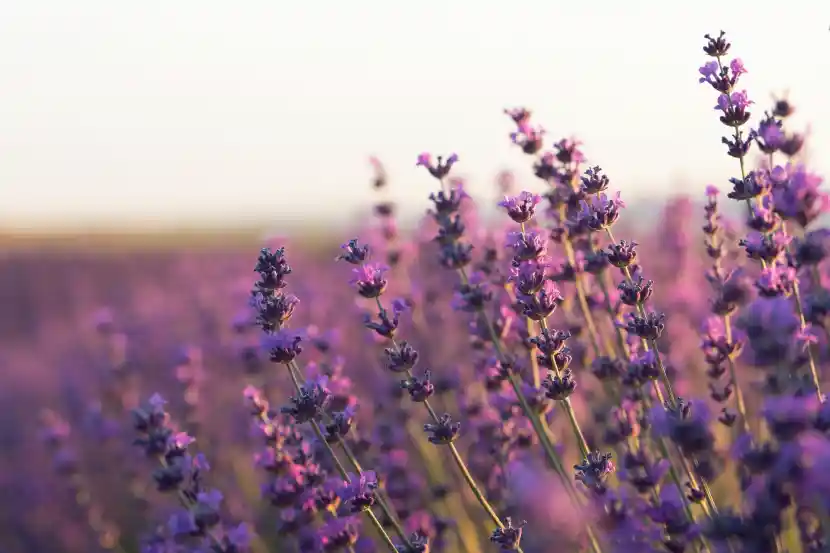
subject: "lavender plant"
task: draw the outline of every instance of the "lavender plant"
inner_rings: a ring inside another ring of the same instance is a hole
[[[509,138],[531,165],[540,189],[515,190],[509,178],[500,178],[499,220],[490,222],[455,173],[459,155],[416,157],[435,189],[423,191],[431,205],[412,237],[399,230],[389,177],[378,160],[372,160],[377,201],[359,236],[343,244],[334,264],[330,247],[319,258],[294,243],[262,248],[254,266],[255,282],[243,275],[221,295],[214,290],[227,268],[203,263],[192,298],[227,296],[233,323],[184,340],[164,319],[151,321],[171,343],[194,345],[173,363],[138,351],[127,372],[123,344],[130,331],[113,332],[111,322],[98,329],[116,351],[97,411],[101,421],[126,412],[140,387],[148,402],[133,410],[133,436],[114,426],[108,437],[138,446],[147,458],[146,479],[158,491],[129,499],[146,530],[140,540],[101,507],[112,495],[79,467],[67,422],[48,410],[46,438],[59,470],[52,476],[68,484],[89,528],[85,546],[132,553],[360,552],[423,553],[488,551],[626,553],[790,553],[827,551],[830,528],[830,411],[822,390],[829,341],[828,231],[818,226],[830,207],[830,198],[802,155],[806,137],[789,128],[793,105],[781,98],[757,121],[753,121],[750,96],[738,86],[746,69],[723,33],[705,36],[700,82],[714,89],[726,154],[737,161],[727,197],[740,203],[743,225],[731,220],[715,185],[707,186],[701,228],[694,230],[690,200],[671,204],[657,233],[626,229],[626,206],[608,174],[587,157],[573,137],[550,143],[528,109],[506,110],[514,128]],[[142,476],[120,448],[100,449],[94,467],[113,465],[128,483]],[[180,390],[165,402],[153,389]],[[153,332],[132,329],[136,341]],[[142,381],[126,378],[139,367]],[[351,289],[342,266],[352,269]],[[197,322],[208,326],[203,308]]]

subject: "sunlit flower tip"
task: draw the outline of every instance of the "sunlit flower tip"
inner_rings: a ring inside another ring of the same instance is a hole
[[[341,246],[341,249],[345,251],[335,259],[338,260],[342,260],[354,265],[358,265],[366,261],[369,256],[369,245],[360,245],[357,239],[352,239]]]
[[[243,393],[243,397],[247,400],[255,400],[261,397],[261,393],[260,390],[252,385],[249,385],[244,388]]]
[[[534,217],[536,207],[541,201],[541,196],[532,193],[528,191],[523,191],[516,196],[506,196],[498,205],[506,210],[509,217],[514,221],[521,224],[529,221]]]
[[[416,166],[422,166],[428,168],[432,166],[432,158],[431,154],[424,152],[419,155],[417,159]]]
[[[717,198],[720,192],[718,188],[715,186],[711,184],[710,184],[706,186],[705,192],[705,196],[711,200]]]
[[[179,432],[170,436],[168,444],[170,448],[176,449],[183,450],[196,441],[193,437],[189,435],[185,432]]]
[[[371,299],[381,296],[388,286],[388,282],[385,277],[385,273],[390,269],[386,266],[378,263],[368,263],[353,270],[355,276],[350,283],[355,286],[359,294],[363,297]]]

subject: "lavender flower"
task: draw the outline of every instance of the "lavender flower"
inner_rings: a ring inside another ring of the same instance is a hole
[[[523,190],[518,196],[511,197],[507,197],[501,202],[498,205],[506,210],[509,217],[514,221],[518,223],[523,224],[531,220],[535,214],[535,208],[541,201],[541,196]]]

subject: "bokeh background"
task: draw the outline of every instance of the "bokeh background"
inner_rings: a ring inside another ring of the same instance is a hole
[[[192,346],[221,385],[227,368],[245,370],[232,321],[244,305],[257,248],[283,237],[312,262],[330,260],[373,205],[371,155],[382,161],[389,176],[388,198],[398,204],[403,228],[413,227],[425,211],[432,183],[414,163],[419,152],[459,153],[458,171],[486,217],[493,215],[500,175],[511,173],[520,188],[539,189],[526,160],[507,139],[513,125],[501,110],[526,105],[554,139],[572,136],[582,139],[589,162],[601,165],[629,205],[625,218],[646,230],[659,228],[664,205],[679,194],[696,205],[707,183],[723,187],[735,171],[734,161],[724,155],[711,89],[697,84],[703,33],[726,30],[749,71],[743,83],[762,110],[775,97],[788,97],[798,110],[789,124],[809,135],[806,156],[819,174],[830,168],[819,154],[830,149],[830,3],[815,0],[695,2],[585,0],[577,2],[469,0],[404,2],[312,0],[177,1],[31,0],[0,2],[0,406],[0,548],[5,552],[90,550],[84,516],[48,506],[73,499],[55,481],[41,476],[48,463],[35,436],[37,413],[46,406],[72,421],[81,442],[96,440],[87,425],[109,365],[130,362],[145,380],[142,389],[178,385],[175,369]],[[103,504],[119,479],[100,467],[91,472]],[[223,409],[239,400],[234,386],[209,398]],[[220,460],[231,471],[249,462],[245,452]],[[102,339],[102,320],[117,330]],[[213,439],[234,433],[226,423]],[[209,408],[205,421],[224,418]]]

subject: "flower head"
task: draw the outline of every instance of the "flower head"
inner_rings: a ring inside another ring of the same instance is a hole
[[[519,195],[511,197],[507,197],[502,201],[498,205],[506,210],[509,217],[517,223],[525,223],[531,220],[535,213],[535,208],[541,201],[541,196],[527,191],[522,191]]]
[[[385,273],[390,269],[386,266],[378,263],[367,263],[353,270],[355,276],[350,283],[356,287],[358,292],[362,297],[371,299],[380,297],[388,286],[388,282],[385,277]]]

